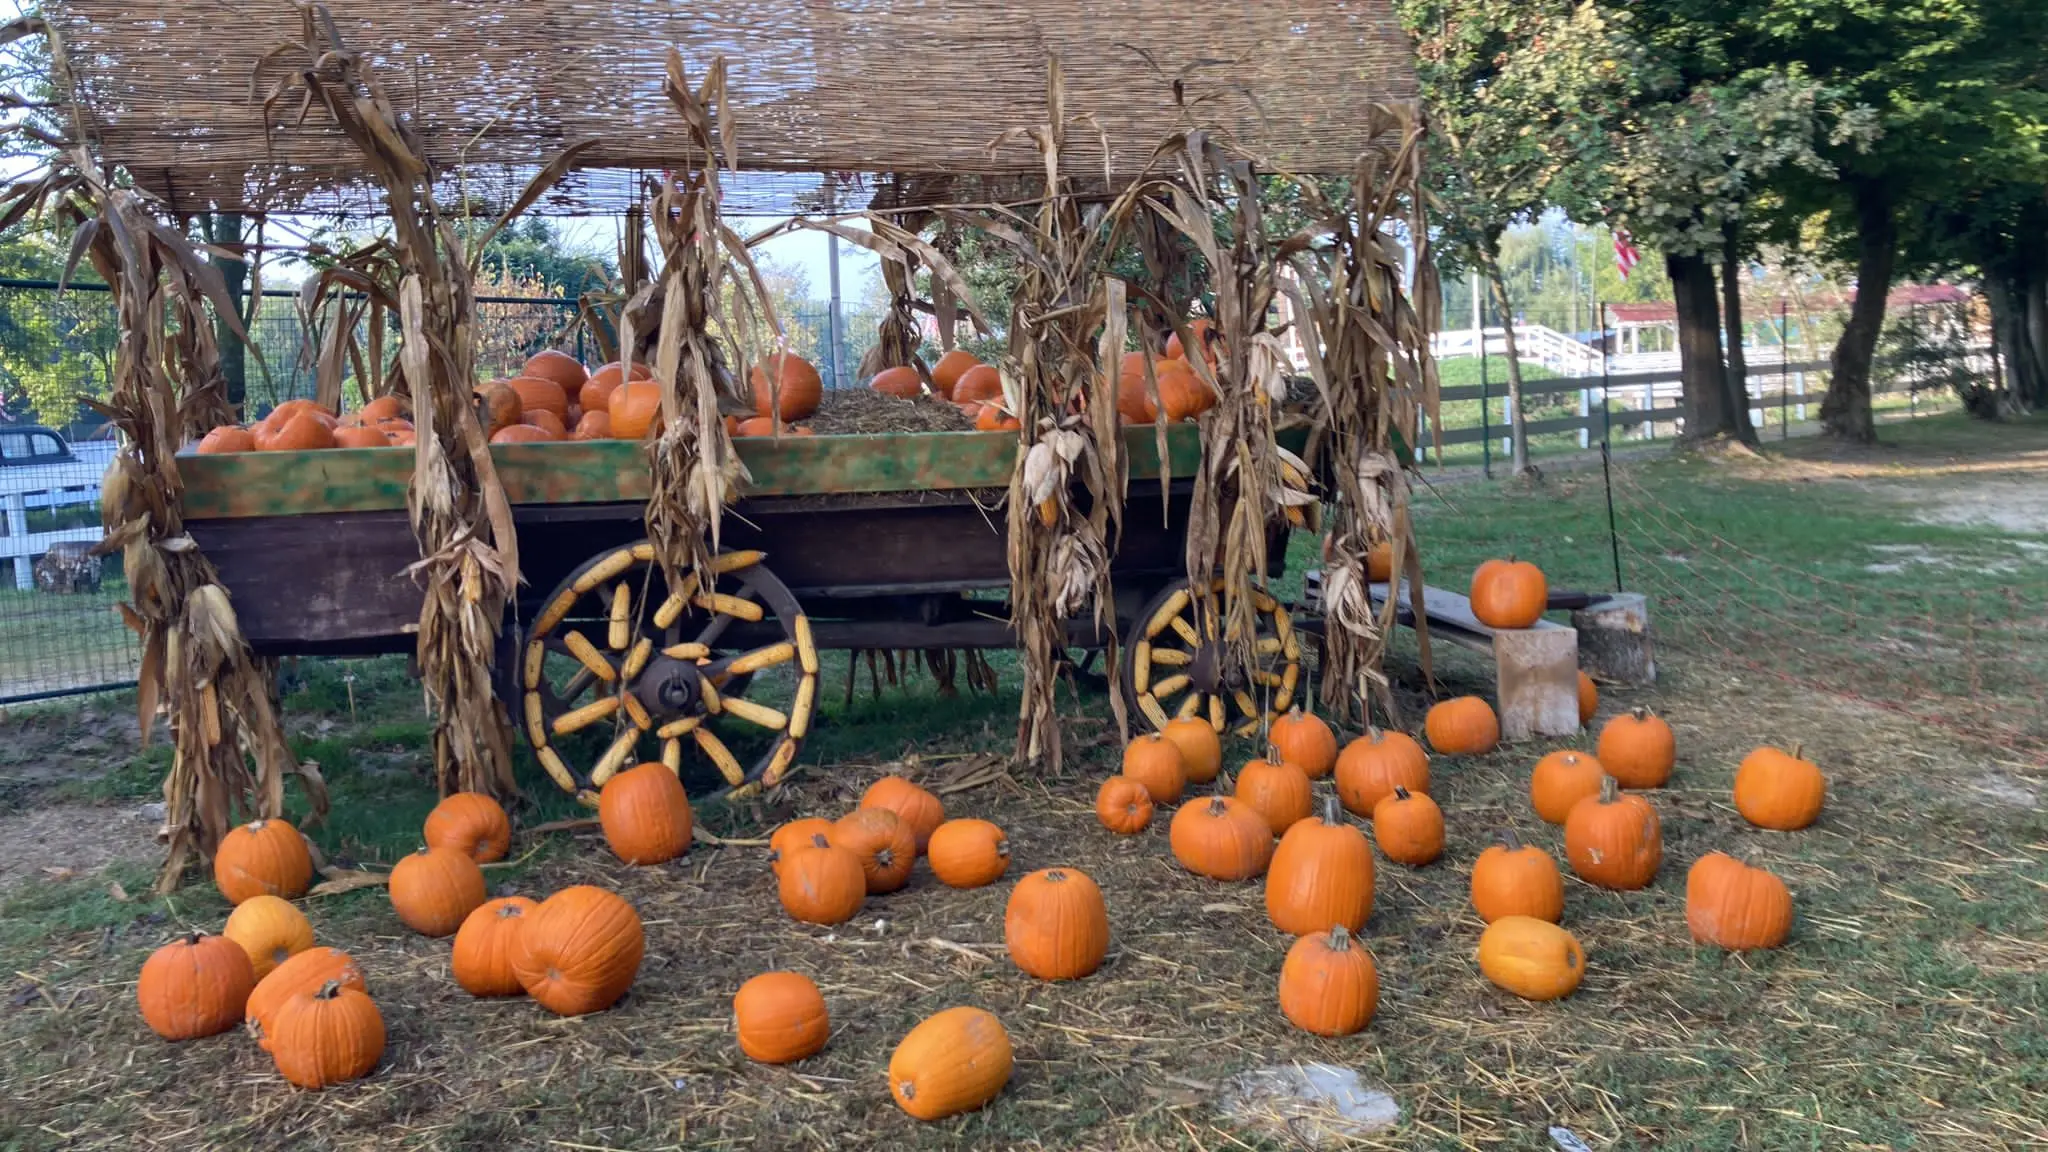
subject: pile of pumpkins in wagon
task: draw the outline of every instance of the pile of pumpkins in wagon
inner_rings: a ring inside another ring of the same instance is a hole
[[[550,349],[530,357],[517,376],[476,386],[476,407],[492,444],[638,439],[660,430],[662,390],[645,363],[607,363],[592,371],[568,352]],[[286,400],[254,423],[223,425],[208,431],[194,446],[198,454],[412,446],[416,438],[407,399],[388,394],[368,401],[353,411],[335,412],[309,399]],[[901,398],[928,397],[956,405],[978,431],[1016,430],[1020,422],[1008,411],[999,370],[956,348],[942,355],[927,372],[921,365],[884,368],[868,382],[872,390]],[[1169,340],[1162,358],[1148,360],[1143,352],[1127,353],[1120,366],[1117,409],[1129,423],[1181,422],[1213,407],[1217,394],[1186,361],[1177,336]],[[726,418],[727,433],[736,437],[811,434],[802,421],[814,416],[822,403],[823,381],[815,366],[797,354],[779,351],[748,371],[754,416]],[[1216,359],[1209,321],[1196,320],[1194,330],[1209,342],[1205,352],[1212,367]]]
[[[1100,782],[1093,813],[1108,834],[1138,836],[1171,804],[1167,849],[1189,873],[1225,884],[1262,880],[1269,920],[1292,940],[1279,971],[1276,1003],[1287,1020],[1313,1034],[1337,1038],[1366,1029],[1378,1006],[1378,969],[1361,936],[1374,905],[1376,854],[1398,867],[1428,868],[1446,853],[1444,813],[1431,794],[1430,754],[1408,733],[1371,728],[1342,746],[1325,720],[1297,708],[1272,722],[1264,754],[1228,775],[1218,734],[1201,719],[1178,720],[1126,744],[1119,773]],[[215,883],[234,907],[220,936],[193,935],[164,946],[143,964],[137,994],[146,1023],[172,1041],[212,1035],[243,1023],[290,1083],[313,1089],[369,1075],[384,1052],[384,1024],[361,969],[345,951],[317,945],[309,920],[291,901],[306,892],[314,870],[304,837],[286,820],[262,820],[231,830],[214,857]],[[633,985],[646,944],[639,916],[623,896],[592,885],[571,886],[542,899],[489,896],[481,866],[506,856],[513,831],[503,807],[487,796],[463,793],[444,798],[424,822],[424,849],[399,861],[387,878],[393,912],[413,932],[452,939],[452,978],[473,996],[523,996],[567,1017],[611,1008]],[[795,921],[828,927],[852,920],[870,897],[902,889],[920,857],[942,884],[967,890],[994,884],[1008,874],[1011,847],[1002,828],[984,819],[950,819],[941,798],[907,779],[890,775],[871,785],[851,813],[794,819],[775,830],[767,848],[781,906]],[[1659,873],[1664,849],[1653,792],[1668,781],[1677,758],[1673,731],[1663,719],[1640,707],[1607,720],[1592,753],[1554,750],[1533,764],[1527,789],[1534,816],[1562,828],[1567,865],[1582,881],[1610,890],[1641,890]],[[1588,965],[1580,940],[1564,926],[1564,886],[1557,862],[1510,831],[1471,862],[1470,903],[1486,925],[1477,942],[1477,968],[1494,984],[1529,1001],[1551,1001],[1573,993]],[[1012,1070],[1012,1044],[1000,1019],[964,1004],[932,1015],[905,1035],[887,1062],[889,1092],[909,1115],[928,1121],[981,1107],[1000,1094]],[[1060,865],[1023,875],[1008,891],[1003,936],[1010,962],[1028,977],[1051,981],[1087,979],[1104,962],[1112,930],[1100,887],[1082,869]],[[1696,941],[1735,950],[1779,947],[1789,936],[1793,900],[1773,874],[1714,851],[1688,871],[1686,921]],[[689,851],[693,813],[677,774],[657,762],[620,772],[601,789],[597,820],[611,852],[629,865],[659,865]],[[832,1024],[817,984],[796,971],[758,974],[735,991],[732,1020],[739,1048],[756,1062],[793,1063],[823,1050]],[[1793,832],[1816,820],[1827,790],[1820,768],[1794,753],[1763,746],[1742,760],[1733,782],[1736,811],[1758,827]],[[1489,561],[1474,578],[1474,609],[1499,627],[1527,626],[1548,597],[1541,572],[1525,562]],[[1424,736],[1439,756],[1492,753],[1499,725],[1485,700],[1465,696],[1435,704],[1425,719]],[[1594,718],[1598,688],[1581,677],[1580,721]],[[1370,822],[1371,840],[1345,814]],[[1319,805],[1315,781],[1332,783]]]

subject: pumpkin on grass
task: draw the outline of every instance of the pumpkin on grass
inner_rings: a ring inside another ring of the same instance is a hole
[[[1583,727],[1587,726],[1597,713],[1599,701],[1599,693],[1597,683],[1582,669],[1578,674],[1577,702],[1579,723]]]
[[[1466,696],[1445,700],[1435,705],[1426,713],[1425,732],[1432,748],[1441,753],[1453,755],[1483,755],[1496,749],[1500,734],[1498,720],[1492,708],[1485,700],[1475,696]]]
[[[1119,775],[1106,779],[1098,790],[1095,805],[1097,818],[1104,828],[1120,835],[1132,835],[1143,831],[1151,823],[1154,809],[1148,790],[1140,783],[1127,776]]]
[[[939,1011],[912,1029],[893,1051],[888,1068],[891,1095],[906,1113],[917,1119],[931,1121],[978,1109],[994,1099],[1008,1082],[1015,1061],[1011,1042],[999,1019],[983,1009],[961,1006]]]
[[[1578,800],[1598,794],[1605,773],[1601,761],[1592,756],[1572,750],[1558,750],[1541,757],[1533,768],[1529,784],[1532,806],[1539,817],[1551,824],[1563,825]]]
[[[1488,923],[1513,914],[1556,923],[1562,918],[1564,895],[1561,875],[1555,861],[1543,850],[1523,843],[1511,828],[1501,832],[1501,842],[1484,850],[1475,863],[1470,878],[1471,897],[1475,912]]]
[[[878,780],[863,793],[859,807],[886,809],[893,812],[913,832],[916,854],[923,855],[934,832],[946,819],[944,804],[935,794],[900,776],[890,775]]]
[[[808,817],[789,821],[778,827],[769,840],[771,870],[779,875],[784,861],[797,849],[811,847],[816,836],[829,836],[833,821],[818,817]]]
[[[1350,931],[1342,923],[1327,930],[1299,936],[1284,958],[1278,986],[1278,998],[1282,1012],[1294,1025],[1314,1034],[1329,1037],[1352,1035],[1366,1028],[1376,1012],[1379,990],[1376,965],[1370,952],[1354,940]]]
[[[1363,833],[1340,818],[1336,800],[1325,797],[1323,817],[1297,822],[1282,836],[1271,857],[1265,885],[1265,906],[1274,925],[1286,934],[1301,936],[1324,932],[1336,925],[1354,933],[1362,930],[1372,911],[1375,887],[1375,867],[1371,848]]]
[[[616,894],[594,886],[578,885],[558,891],[525,916],[513,940],[511,968],[528,995],[556,1015],[573,1016],[603,1010],[617,1002],[632,985],[644,953],[645,939],[641,920],[628,902]]]
[[[1220,773],[1222,765],[1222,749],[1219,736],[1207,720],[1186,717],[1169,720],[1160,733],[1180,751],[1186,783],[1192,785],[1208,785]]]
[[[361,989],[332,980],[315,993],[298,992],[275,1012],[270,1051],[279,1073],[290,1083],[302,1088],[317,1089],[367,1076],[376,1066],[385,1048],[386,1033],[382,1017],[371,998]]]
[[[1264,874],[1275,846],[1272,831],[1264,816],[1238,800],[1218,794],[1204,801],[1184,805],[1175,815],[1169,827],[1169,845],[1176,860],[1192,872],[1221,881],[1240,881]]]
[[[1097,971],[1106,953],[1109,940],[1109,923],[1101,890],[1089,876],[1073,868],[1048,868],[1026,875],[1015,884],[1006,906],[1005,940],[1012,962],[1025,973],[1046,980],[1080,979]]]
[[[759,1063],[789,1064],[812,1056],[824,1048],[830,1035],[830,1017],[824,998],[814,982],[799,973],[783,971],[761,973],[747,980],[734,996],[733,1005],[736,1038],[745,1056]]]
[[[1527,1000],[1550,1001],[1569,995],[1581,983],[1586,968],[1583,949],[1571,933],[1548,921],[1520,915],[1508,915],[1494,921],[1483,932],[1478,945],[1478,963],[1483,974],[1495,985]]]
[[[1646,708],[1638,707],[1627,713],[1610,718],[1603,727],[1595,750],[1603,770],[1626,788],[1645,789],[1661,787],[1668,781],[1675,763],[1675,737],[1669,725]]]
[[[265,894],[253,897],[236,906],[228,918],[221,934],[242,947],[250,961],[254,979],[260,980],[285,961],[314,946],[314,931],[306,916],[294,905],[278,897]]]
[[[835,846],[825,834],[813,834],[810,847],[797,847],[778,862],[778,899],[791,917],[801,922],[830,926],[850,920],[861,908],[867,893],[867,877],[860,857],[847,848]]]
[[[1187,780],[1185,767],[1178,745],[1157,732],[1138,735],[1125,748],[1122,760],[1123,775],[1143,785],[1155,805],[1174,804],[1182,798]]]
[[[503,807],[490,796],[473,792],[459,792],[442,799],[429,814],[424,825],[425,846],[450,848],[467,854],[481,864],[502,860],[509,850],[511,834],[510,821]]]
[[[1719,851],[1702,856],[1688,872],[1686,898],[1687,924],[1694,940],[1737,951],[1780,947],[1788,939],[1793,915],[1792,895],[1782,880],[1764,869],[1753,867]]]
[[[519,995],[524,991],[511,964],[516,939],[528,916],[538,908],[537,902],[525,897],[511,896],[487,901],[468,915],[455,935],[452,953],[452,969],[458,984],[476,997]]]
[[[1799,746],[1789,754],[1774,747],[1762,746],[1743,758],[1735,776],[1733,798],[1738,812],[1754,826],[1788,832],[1808,827],[1817,819],[1825,803],[1826,783],[1823,773],[1814,762],[1801,758]]]
[[[388,884],[390,900],[401,921],[414,931],[430,937],[443,937],[455,934],[467,916],[487,900],[487,886],[479,865],[467,854],[448,848],[426,848],[403,858],[391,871]]]
[[[1445,825],[1441,809],[1427,793],[1410,793],[1405,787],[1398,787],[1376,805],[1373,818],[1374,835],[1382,852],[1391,860],[1414,867],[1424,866],[1441,857],[1445,840]]]
[[[926,853],[934,873],[940,881],[950,887],[967,889],[988,885],[1005,874],[1010,860],[1010,850],[1006,835],[1000,827],[989,821],[976,819],[956,819],[940,824],[931,836]]]
[[[1338,795],[1345,808],[1354,815],[1370,818],[1378,802],[1400,785],[1413,792],[1429,792],[1430,778],[1428,757],[1420,744],[1404,732],[1383,730],[1374,727],[1347,745],[1336,760],[1335,782]]]
[[[1499,629],[1527,629],[1538,621],[1546,609],[1548,596],[1547,578],[1535,564],[1510,558],[1486,560],[1474,572],[1468,591],[1474,617],[1487,626]]]
[[[617,774],[603,784],[599,797],[599,821],[606,843],[621,860],[632,865],[653,865],[673,859],[688,852],[693,837],[693,814],[684,788],[676,774],[661,763],[649,762]]]
[[[156,949],[144,962],[137,987],[137,1000],[145,1023],[166,1040],[181,1041],[213,1035],[230,1029],[241,1019],[255,982],[249,956],[240,944],[223,936],[207,936],[195,932]]]
[[[1338,743],[1327,722],[1297,706],[1272,723],[1268,737],[1270,745],[1278,751],[1281,760],[1299,767],[1312,780],[1329,775],[1334,768],[1338,755]]]
[[[1576,875],[1590,883],[1611,889],[1633,890],[1645,887],[1654,879],[1662,860],[1661,824],[1656,810],[1647,798],[1636,794],[1620,794],[1616,781],[1610,776],[1603,778],[1600,794],[1580,800],[1573,808],[1565,824],[1566,855]]]
[[[213,872],[218,889],[230,903],[236,904],[263,893],[291,900],[304,894],[309,886],[313,871],[311,856],[303,837],[291,823],[282,819],[257,820],[229,831],[214,853]]]
[[[1313,808],[1312,791],[1308,776],[1299,766],[1281,760],[1270,747],[1266,758],[1250,760],[1238,775],[1235,797],[1265,818],[1273,836],[1281,836],[1296,822],[1309,818]]]
[[[831,843],[853,852],[863,868],[868,895],[883,894],[900,890],[907,882],[916,859],[914,832],[892,810],[881,808],[858,808],[836,822],[829,836]]]
[[[291,957],[258,982],[248,997],[244,1017],[246,1026],[266,1052],[271,1046],[270,1031],[277,1009],[297,994],[315,992],[330,982],[339,982],[346,986],[367,990],[364,975],[348,953],[329,947],[315,947]]]

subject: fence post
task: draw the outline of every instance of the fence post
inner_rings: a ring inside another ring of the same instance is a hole
[[[1589,431],[1590,403],[1590,389],[1582,387],[1579,392],[1578,414],[1581,422],[1578,431],[1578,445],[1581,450],[1587,449],[1590,445]]]
[[[25,536],[29,532],[25,496],[20,492],[9,492],[4,495],[4,519],[5,535],[10,537]],[[24,554],[15,556],[13,562],[16,589],[25,591],[33,589],[33,558]]]
[[[1481,424],[1482,470],[1484,478],[1491,479],[1491,473],[1490,408],[1488,369],[1483,338],[1480,342],[1481,408]]]
[[[1789,439],[1789,425],[1786,419],[1786,410],[1788,389],[1789,351],[1787,320],[1787,302],[1781,299],[1779,323],[1781,366],[1780,418],[1781,424],[1781,440]]]

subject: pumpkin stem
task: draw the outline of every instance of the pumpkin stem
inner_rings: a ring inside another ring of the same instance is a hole
[[[1803,742],[1795,742],[1794,747],[1791,754],[1793,759],[1797,760],[1802,758],[1803,746]]]
[[[1219,794],[1211,797],[1208,811],[1211,815],[1220,817],[1228,811],[1224,796]]]
[[[1639,722],[1645,721],[1650,716],[1650,710],[1645,706],[1638,705],[1631,709],[1631,714],[1634,719]]]
[[[1343,924],[1340,923],[1332,926],[1328,941],[1328,946],[1331,951],[1337,952],[1348,951],[1350,946],[1349,932]]]
[[[1366,735],[1369,742],[1376,745],[1382,742],[1384,735],[1383,731],[1375,725],[1369,725],[1367,729]]]
[[[183,942],[188,946],[195,946],[202,942],[204,934],[196,929],[190,931],[186,934]]]
[[[332,1000],[338,996],[343,986],[341,980],[328,980],[315,994],[315,1000]]]
[[[1523,846],[1521,839],[1515,830],[1511,827],[1501,829],[1499,835],[1502,845],[1511,853],[1520,851]]]
[[[1068,878],[1065,872],[1056,868],[1048,870],[1044,873],[1044,879],[1049,883],[1064,883]]]
[[[1394,788],[1393,794],[1396,800],[1405,802],[1411,798],[1411,794],[1404,786],[1397,784]]]
[[[1335,827],[1340,825],[1339,804],[1334,794],[1324,796],[1324,810],[1322,822],[1328,826]]]
[[[1599,796],[1601,804],[1610,804],[1616,802],[1619,796],[1619,784],[1616,778],[1603,774]]]

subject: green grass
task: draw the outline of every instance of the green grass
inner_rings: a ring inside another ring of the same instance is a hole
[[[554,836],[491,884],[539,895],[574,882],[614,886],[641,911],[650,942],[637,987],[615,1011],[573,1022],[552,1020],[524,1001],[473,1003],[449,983],[446,944],[403,932],[377,890],[306,902],[321,941],[348,948],[364,966],[391,1034],[383,1067],[368,1081],[315,1094],[287,1090],[255,1047],[237,1036],[166,1046],[140,1027],[129,984],[145,953],[183,924],[217,927],[226,910],[203,883],[159,901],[140,866],[0,895],[0,971],[25,973],[0,1024],[0,1148],[129,1147],[165,1131],[194,1146],[392,1147],[1295,1148],[1296,1141],[1219,1116],[1214,1086],[1245,1067],[1313,1060],[1351,1065],[1391,1088],[1405,1121],[1370,1147],[1544,1149],[1553,1123],[1604,1149],[2019,1148],[2037,1140],[2048,1105],[2048,998],[2038,944],[2048,933],[2048,817],[1992,786],[2048,794],[2048,764],[1900,711],[1844,698],[1891,684],[1886,660],[1852,660],[1769,626],[1782,615],[1823,622],[1810,580],[1865,602],[1864,631],[1835,639],[1849,655],[1912,640],[1913,604],[2040,588],[2042,567],[1987,573],[1987,561],[2022,555],[2007,530],[1919,522],[1915,512],[1992,484],[2012,484],[2005,506],[2048,483],[2048,421],[1996,428],[1946,417],[1888,429],[1884,450],[1843,455],[1806,441],[1761,461],[1630,461],[1623,469],[1624,579],[1653,587],[1662,680],[1654,689],[1608,688],[1603,714],[1649,704],[1678,730],[1680,759],[1673,785],[1655,793],[1667,853],[1657,882],[1640,893],[1608,893],[1568,879],[1566,923],[1588,949],[1588,980],[1565,1002],[1525,1005],[1484,984],[1471,962],[1479,925],[1466,908],[1469,861],[1502,825],[1555,854],[1561,837],[1526,812],[1527,765],[1550,746],[1591,747],[1591,736],[1434,761],[1432,787],[1450,826],[1447,859],[1417,871],[1383,863],[1366,940],[1380,968],[1380,1012],[1361,1037],[1325,1041],[1288,1028],[1272,1005],[1285,942],[1265,922],[1258,886],[1200,882],[1170,864],[1163,818],[1141,837],[1109,838],[1088,815],[1093,788],[1119,756],[1102,694],[1062,695],[1065,771],[945,793],[950,814],[995,819],[1013,841],[1013,874],[1054,864],[1085,869],[1105,890],[1115,937],[1108,965],[1086,981],[1044,986],[1019,976],[1001,954],[1005,886],[956,893],[925,873],[839,929],[808,929],[782,917],[760,848],[703,846],[660,868],[624,868],[590,834]],[[409,848],[431,797],[425,717],[399,660],[304,663],[305,687],[285,701],[295,743],[327,776],[337,810],[315,837],[328,852],[381,861]],[[939,699],[925,678],[843,705],[844,663],[827,659],[822,720],[793,787],[753,802],[699,805],[699,822],[721,836],[756,837],[790,815],[838,813],[876,776],[900,770],[942,787],[960,756],[1007,748],[1017,716],[1011,663],[1002,693]],[[1512,551],[1541,561],[1559,587],[1612,583],[1598,472],[1559,474],[1537,485],[1458,483],[1416,496],[1430,582],[1458,587],[1478,559]],[[1014,1082],[990,1109],[938,1125],[914,1125],[889,1104],[882,1077],[891,1046],[918,1018],[959,1002],[997,1011],[1018,1047]],[[1738,853],[1787,879],[1799,910],[1788,948],[1738,957],[1692,945],[1684,928],[1684,869],[1710,849]],[[742,1061],[724,1024],[737,983],[771,966],[810,973],[826,992],[835,1032],[825,1053],[790,1070]],[[1814,829],[1783,835],[1745,826],[1727,800],[1735,762],[1758,742],[1803,740],[1829,774],[1829,808]],[[51,797],[124,802],[151,794],[164,762],[159,750]],[[577,812],[520,755],[526,825]],[[1905,573],[1873,571],[1872,542],[1956,559]],[[1420,704],[1406,634],[1391,665],[1406,704]],[[1454,684],[1478,685],[1478,662],[1444,654]],[[37,739],[62,740],[53,708],[36,712]],[[1946,658],[1925,652],[1887,661],[1927,669]]]

